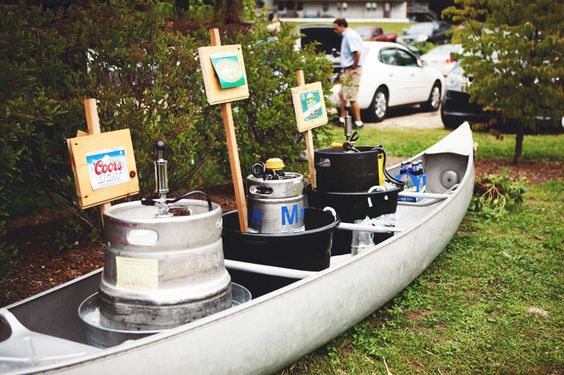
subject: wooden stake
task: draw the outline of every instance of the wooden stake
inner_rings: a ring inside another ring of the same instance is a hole
[[[310,178],[312,188],[315,189],[316,187],[316,178],[314,162],[314,147],[312,133],[311,128],[303,133],[304,135],[306,146],[306,151],[308,162]],[[304,73],[302,70],[298,70],[296,74],[298,86],[302,86],[306,84],[305,83]]]
[[[96,100],[92,98],[90,99],[84,99],[84,105],[86,121],[87,121],[88,133],[90,135],[99,134],[101,133],[99,119],[97,109]],[[104,215],[105,211],[111,207],[111,203],[106,203],[99,206],[102,223],[104,226]]]
[[[244,189],[239,157],[235,130],[231,107],[231,103],[221,103],[221,109],[225,131],[233,184],[235,195],[241,234],[248,231],[247,216],[247,208]],[[221,42],[218,28],[214,28],[209,30],[211,46],[220,46]]]

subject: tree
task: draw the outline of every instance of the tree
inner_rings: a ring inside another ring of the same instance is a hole
[[[444,15],[451,17],[454,22],[461,22],[463,27],[453,40],[462,42],[464,52],[462,66],[468,74],[474,78],[469,90],[471,100],[479,104],[485,109],[498,112],[503,120],[513,123],[516,130],[515,153],[513,163],[517,164],[521,160],[523,139],[526,131],[537,131],[539,116],[551,117],[555,126],[559,126],[564,112],[564,93],[560,77],[564,76],[564,68],[562,58],[564,44],[561,33],[564,22],[564,5],[561,1],[545,0],[455,0],[455,5],[445,10]]]
[[[216,23],[213,6],[191,4],[189,12],[178,11],[178,19],[169,22],[175,8],[167,2],[114,0],[110,2],[80,2],[63,7],[50,8],[24,5],[0,5],[0,149],[0,249],[0,277],[12,266],[16,248],[4,240],[8,220],[38,212],[70,212],[54,230],[55,241],[63,251],[77,240],[88,240],[100,226],[99,216],[93,209],[78,210],[66,140],[75,136],[78,130],[86,128],[82,98],[95,96],[99,101],[98,109],[102,131],[130,128],[142,196],[150,195],[154,188],[153,144],[158,140],[165,140],[167,148],[169,186],[172,192],[181,193],[193,188],[226,181],[230,173],[220,108],[207,104],[197,52],[199,47],[209,45],[209,23]],[[298,50],[294,49],[296,37],[290,25],[283,25],[275,40],[270,41],[265,16],[253,23],[222,25],[222,44],[242,44],[248,84],[252,94],[250,99],[233,102],[233,115],[236,126],[242,171],[248,171],[255,162],[275,156],[283,158],[288,164],[297,161],[304,148],[303,143],[294,141],[298,135],[294,121],[290,88],[296,85],[295,72],[303,69],[308,82],[322,81],[325,93],[330,91],[331,63],[311,47]],[[315,134],[320,138],[327,130],[315,129]]]

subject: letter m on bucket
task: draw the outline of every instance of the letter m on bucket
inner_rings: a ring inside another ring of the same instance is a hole
[[[286,225],[286,221],[290,224],[294,224],[294,222],[298,222],[299,217],[298,216],[299,213],[298,208],[298,204],[295,204],[291,206],[292,208],[291,215],[288,208],[288,206],[282,206],[281,209],[282,221],[282,225]]]

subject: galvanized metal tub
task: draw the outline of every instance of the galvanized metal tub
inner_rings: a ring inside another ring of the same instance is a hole
[[[154,206],[144,206],[139,201],[115,205],[104,214],[106,246],[105,265],[99,288],[101,320],[104,326],[117,329],[161,330],[177,326],[227,308],[231,305],[230,274],[225,270],[221,236],[222,227],[221,210],[218,204],[211,204],[211,211],[206,201],[184,199],[177,202],[175,206],[191,212],[186,216],[156,217],[158,209]]]
[[[95,293],[86,299],[78,308],[78,313],[84,327],[87,343],[94,346],[104,348],[118,345],[125,341],[130,340],[137,339],[161,332],[161,330],[138,330],[134,329],[128,330],[105,327],[102,323],[99,306],[100,304],[99,293]],[[248,289],[236,283],[231,283],[230,287],[232,297],[231,306],[235,306],[250,301],[252,297]]]
[[[248,222],[249,228],[259,233],[279,233],[300,231],[304,230],[304,201],[302,192],[304,187],[304,179],[302,175],[297,173],[287,172],[279,180],[265,180],[262,178],[251,175],[247,176],[247,182]]]

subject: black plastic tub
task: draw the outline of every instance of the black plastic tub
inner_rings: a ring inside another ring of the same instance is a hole
[[[397,197],[404,187],[395,184],[395,188],[384,191],[364,192],[329,192],[313,190],[309,184],[305,189],[305,193],[308,207],[315,207],[321,209],[328,207],[332,207],[336,212],[342,222],[352,223],[356,220],[363,219],[367,216],[370,218],[374,218],[384,214],[388,214],[395,213],[397,208]],[[338,255],[350,253],[351,249],[352,235],[352,231],[348,231],[338,230],[333,237],[332,255]],[[374,238],[373,242],[377,244],[385,240],[393,235],[392,233],[374,233]],[[373,203],[371,208],[369,204],[369,197]]]
[[[280,267],[311,271],[319,271],[329,267],[333,237],[333,233],[339,221],[329,212],[314,208],[306,208],[304,217],[305,231],[273,234],[250,233],[240,233],[237,211],[228,212],[223,215],[223,243],[224,257],[228,259]],[[241,272],[229,270],[234,280],[248,288],[254,296],[259,296],[289,284],[297,280],[292,279]]]
[[[378,159],[381,158],[382,166],[384,156],[382,150],[371,146],[357,146],[358,152],[345,152],[343,148],[329,148],[316,151],[314,157],[318,190],[330,192],[367,192],[372,186],[379,185],[380,179],[380,175]]]

